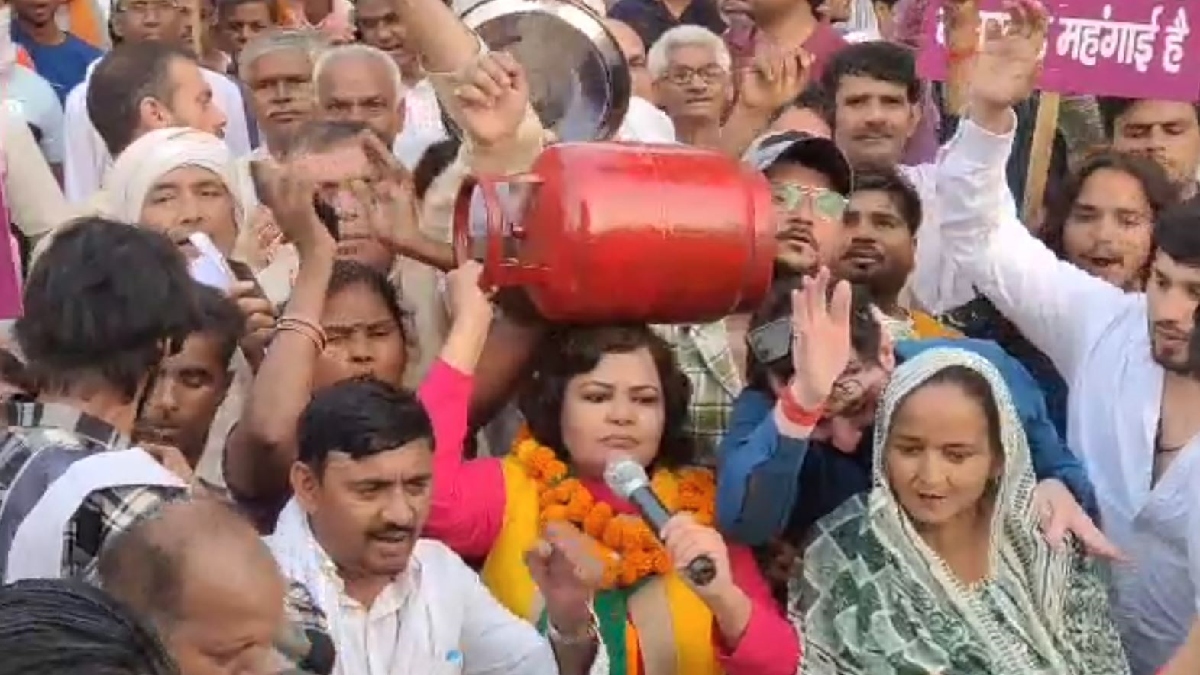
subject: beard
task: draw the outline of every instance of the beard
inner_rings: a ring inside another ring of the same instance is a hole
[[[1166,371],[1172,374],[1200,379],[1200,335],[1195,330],[1181,346],[1177,343],[1162,344],[1152,332],[1151,338],[1151,349],[1153,361]]]
[[[865,288],[872,302],[881,305],[891,305],[896,302],[908,279],[908,273],[894,266],[883,263],[870,269],[859,271],[845,264],[839,265],[840,277],[847,280],[853,284]]]

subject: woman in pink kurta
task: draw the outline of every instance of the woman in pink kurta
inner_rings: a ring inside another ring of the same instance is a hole
[[[632,457],[657,477],[660,469],[678,469],[677,475],[685,475],[692,452],[681,431],[686,411],[686,379],[678,369],[668,348],[645,326],[574,330],[550,342],[550,353],[539,354],[539,369],[520,402],[534,439],[507,458],[483,458],[464,461],[461,444],[439,442],[435,456],[434,493],[425,535],[441,540],[467,559],[487,559],[481,575],[505,605],[523,615],[511,587],[521,585],[520,570],[510,566],[508,582],[495,558],[498,551],[513,548],[510,530],[522,527],[512,519],[528,517],[530,512],[509,502],[523,497],[515,489],[521,457],[539,442],[553,448],[593,502],[605,504],[616,514],[633,514],[632,506],[611,491],[600,478],[607,459],[617,450]],[[714,600],[705,601],[713,615],[710,630],[715,661],[707,672],[723,672],[733,675],[792,675],[799,660],[798,637],[777,606],[748,548],[720,545],[712,558],[727,551],[728,571],[736,596],[746,603],[745,616],[731,628]],[[470,378],[463,376],[457,392],[444,388],[448,400],[470,390]],[[619,672],[647,672],[640,661]],[[613,662],[611,636],[601,631]],[[631,645],[627,651],[640,649],[643,645]],[[543,520],[551,513],[543,507]]]

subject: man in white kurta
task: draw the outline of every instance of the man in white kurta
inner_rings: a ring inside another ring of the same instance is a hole
[[[72,203],[87,202],[100,187],[104,174],[112,163],[112,158],[88,116],[86,100],[91,74],[99,60],[89,66],[86,79],[72,90],[66,100],[64,113],[65,129],[64,189],[67,200]],[[226,120],[224,139],[235,157],[251,152],[249,136],[241,92],[232,80],[212,71],[201,69],[201,74],[212,89],[213,103],[224,113]]]
[[[1147,327],[1172,322],[1182,332],[1190,331],[1196,301],[1187,289],[1200,287],[1200,267],[1175,262],[1160,250],[1155,257],[1150,296],[1127,293],[1059,259],[997,200],[996,184],[1003,182],[1016,120],[1001,95],[973,99],[969,118],[943,152],[937,176],[941,237],[946,263],[988,298],[1037,347],[1049,356],[1070,386],[1068,445],[1080,453],[1096,489],[1105,533],[1131,560],[1113,567],[1113,609],[1135,675],[1151,675],[1172,659],[1195,621],[1200,604],[1200,435],[1195,434],[1200,384],[1185,372],[1161,334],[1152,337]],[[1006,51],[1002,45],[986,49],[975,65],[977,78],[1021,81],[1022,52]],[[1170,465],[1156,471],[1156,438],[1160,429],[1187,429]],[[1191,226],[1200,227],[1200,201],[1188,206],[1197,221]],[[1200,257],[1200,237],[1190,234],[1198,249],[1188,255]],[[1010,102],[1028,95],[1013,91]]]
[[[327,617],[337,653],[336,675],[427,673],[431,675],[559,675],[553,646],[531,623],[521,620],[503,607],[462,559],[440,542],[422,539],[415,544],[406,570],[392,581],[367,608],[349,596],[335,565],[316,540],[300,506],[293,499],[282,512],[274,535],[266,539],[285,575],[305,585]],[[594,675],[607,675],[609,663],[601,646],[589,672]]]

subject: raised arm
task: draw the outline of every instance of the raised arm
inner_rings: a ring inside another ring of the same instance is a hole
[[[958,270],[953,260],[944,254],[939,227],[923,227],[918,233],[914,268],[909,280],[909,287],[918,307],[932,314],[941,314],[965,305],[977,297],[977,290]],[[948,61],[945,80],[939,89],[941,96],[932,96],[940,101],[944,109],[939,110],[935,100],[934,110],[941,113],[938,139],[950,139],[957,129],[968,96],[972,66],[971,59],[957,58]],[[947,0],[941,3],[943,30],[949,52],[958,54],[973,53],[978,49],[982,21],[977,3],[972,0]],[[922,164],[899,167],[917,189],[928,213],[926,218],[935,224],[938,211],[936,204],[936,180],[937,166],[935,157]],[[1015,200],[1007,181],[997,181],[992,187],[1001,203],[1015,218],[1016,214]],[[1000,160],[1003,165],[1007,157]]]
[[[804,279],[802,289],[792,292],[792,315],[779,320],[790,322],[790,356],[794,373],[790,383],[778,383],[779,400],[772,402],[766,395],[747,389],[735,401],[735,418],[719,454],[721,467],[718,491],[718,519],[723,529],[745,543],[760,544],[782,531],[790,518],[796,499],[797,480],[808,451],[809,439],[837,378],[843,373],[851,356],[850,329],[850,286],[844,281],[838,283],[829,299],[830,272],[824,268],[813,278]]]
[[[28,126],[19,118],[7,113],[1,113],[0,121],[5,137],[4,158],[9,169],[5,172],[4,181],[5,193],[14,222],[28,238],[34,240],[53,231],[70,218],[71,212],[56,180]]]
[[[441,105],[464,133],[464,143],[458,159],[476,172],[503,173],[525,170],[542,149],[543,128],[529,101],[523,72],[508,55],[489,55],[487,47],[478,36],[460,21],[449,5],[439,0],[393,0],[406,24],[406,38],[422,57],[423,63]],[[495,158],[494,166],[480,166],[483,156]],[[503,96],[505,89],[515,89],[520,96]],[[516,164],[515,168],[505,168],[508,163]]]
[[[431,75],[439,100],[454,116],[470,142],[464,142],[455,160],[431,186],[424,199],[421,229],[445,241],[450,241],[455,203],[463,180],[471,174],[505,175],[527,171],[542,149],[544,130],[528,103],[529,91],[523,69],[505,53],[485,54],[473,37],[467,59],[450,54],[438,63],[441,68],[467,68],[458,80],[463,83],[456,94],[455,77],[448,75]],[[515,302],[524,292],[513,288],[514,293],[501,292],[497,297],[501,308],[493,324],[477,368],[472,406],[472,427],[484,424],[510,399],[517,383],[523,378],[548,328],[524,302]],[[444,18],[437,19],[440,9],[433,13],[432,23],[441,23]]]
[[[463,449],[466,433],[470,387],[455,387],[449,377],[452,394],[453,427],[456,437],[450,443],[437,439],[434,462],[434,485],[430,512],[425,527],[426,536],[440,540],[460,555],[481,559],[488,554],[503,525],[506,502],[504,479],[499,459],[488,457],[464,461]],[[481,265],[469,261],[448,276],[448,292],[453,318],[451,330],[427,381],[442,369],[463,375],[469,380],[483,352],[492,317],[492,307],[479,286]],[[434,413],[430,399],[423,399],[432,417]]]
[[[1048,355],[1069,383],[1096,330],[1121,309],[1123,292],[1059,259],[999,202],[994,185],[1005,182],[1005,164],[1011,148],[1015,117],[1011,107],[1031,95],[1045,34],[1046,14],[1035,0],[1021,0],[1013,9],[1006,29],[990,26],[981,53],[976,57],[967,116],[941,154],[937,171],[937,199],[941,217],[939,227],[944,250],[961,272],[1037,347]]]
[[[784,531],[796,502],[798,478],[808,451],[809,444],[806,433],[795,437],[784,434],[774,413],[775,403],[763,392],[746,388],[735,399],[728,430],[721,443],[718,461],[717,519],[722,532],[738,541],[752,546],[764,544]]]

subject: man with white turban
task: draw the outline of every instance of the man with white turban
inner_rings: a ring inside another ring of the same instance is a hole
[[[225,400],[214,417],[198,473],[207,483],[220,485],[220,460],[228,434],[240,416],[244,390],[254,375],[249,364],[259,361],[265,329],[272,327],[275,319],[259,285],[264,283],[287,284],[289,280],[269,268],[255,274],[243,261],[253,256],[254,239],[243,235],[246,218],[245,202],[230,151],[222,140],[205,132],[184,128],[165,128],[146,133],[127,147],[117,158],[104,180],[104,210],[114,218],[160,231],[181,246],[191,258],[197,254],[188,238],[198,232],[207,236],[240,277],[240,282],[231,279],[231,291],[247,319],[247,334],[232,364],[234,379]]]
[[[127,222],[145,225],[162,232],[181,246],[195,232],[205,233],[227,259],[233,255],[245,216],[240,184],[235,175],[233,159],[226,145],[216,136],[194,129],[173,127],[150,131],[133,142],[119,155],[104,179],[104,208],[108,216]]]

